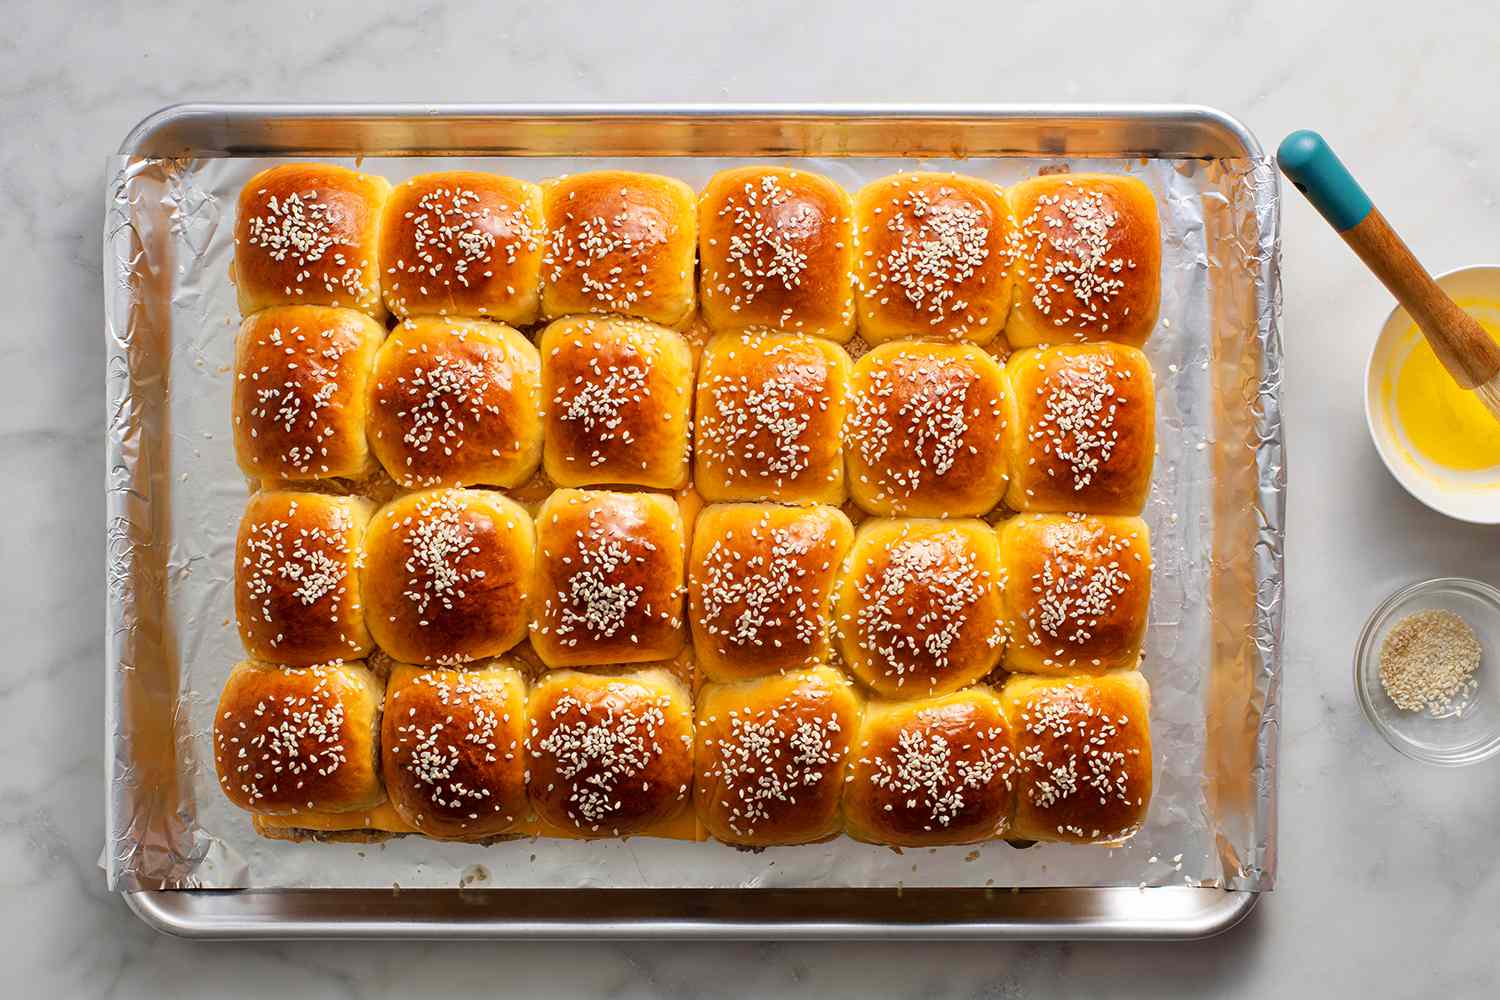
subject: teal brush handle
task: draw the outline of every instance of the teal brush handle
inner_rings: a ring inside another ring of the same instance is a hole
[[[1299,130],[1287,136],[1278,148],[1277,161],[1282,171],[1336,230],[1343,233],[1355,227],[1369,215],[1373,207],[1369,198],[1321,135],[1310,130]]]

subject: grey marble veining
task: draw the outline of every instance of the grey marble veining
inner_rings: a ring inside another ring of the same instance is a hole
[[[1406,497],[1380,466],[1361,419],[1362,364],[1390,302],[1329,229],[1294,195],[1285,205],[1285,388],[1290,486],[1280,886],[1242,927],[1214,941],[1176,945],[740,944],[313,944],[195,945],[155,935],[106,892],[96,862],[103,835],[103,403],[100,244],[105,156],[136,121],[160,105],[188,99],[449,100],[1052,100],[1189,101],[1217,106],[1243,119],[1269,148],[1292,127],[1320,127],[1433,269],[1500,259],[1497,17],[1480,4],[1429,2],[1392,17],[1365,3],[1111,3],[955,3],[880,11],[875,3],[627,4],[363,3],[56,3],[6,5],[0,36],[0,286],[6,363],[0,370],[0,502],[13,518],[0,540],[0,762],[0,931],[9,951],[5,979],[23,995],[378,997],[488,995],[1154,996],[1493,996],[1498,992],[1500,763],[1449,773],[1399,759],[1362,721],[1351,690],[1351,646],[1368,610],[1399,584],[1434,574],[1471,574],[1500,583],[1500,532],[1451,524]]]

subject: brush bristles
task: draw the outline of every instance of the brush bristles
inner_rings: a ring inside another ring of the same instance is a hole
[[[1486,382],[1475,389],[1477,395],[1496,419],[1500,421],[1500,372],[1498,372]]]

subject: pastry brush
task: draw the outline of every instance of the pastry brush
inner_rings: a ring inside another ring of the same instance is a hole
[[[1302,129],[1287,136],[1278,149],[1277,160],[1282,171],[1342,237],[1413,318],[1447,371],[1461,387],[1476,392],[1494,418],[1500,421],[1500,345],[1438,286],[1319,134]]]

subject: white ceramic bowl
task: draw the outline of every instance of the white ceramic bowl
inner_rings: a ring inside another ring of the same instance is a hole
[[[1390,397],[1394,377],[1409,351],[1422,339],[1407,311],[1398,306],[1389,314],[1367,363],[1364,395],[1365,417],[1379,455],[1394,478],[1414,497],[1432,509],[1453,518],[1477,524],[1500,524],[1500,469],[1457,471],[1429,462],[1408,443],[1399,424]],[[1436,276],[1437,283],[1457,301],[1480,299],[1498,303],[1493,319],[1500,320],[1500,266],[1468,266]]]

